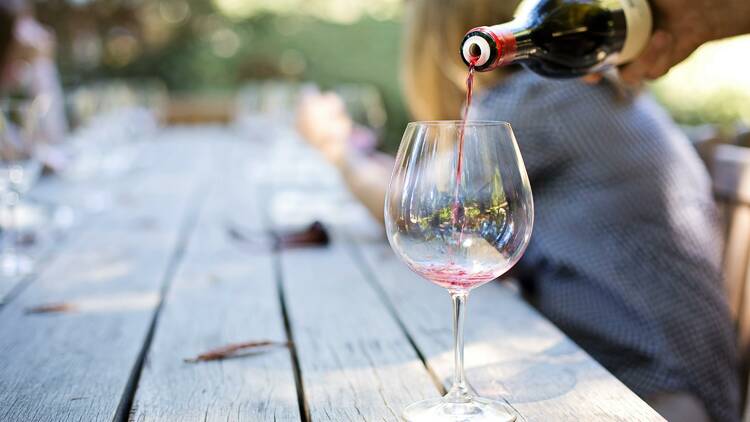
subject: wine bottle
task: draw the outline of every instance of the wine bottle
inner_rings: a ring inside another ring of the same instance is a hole
[[[644,48],[650,36],[652,28],[652,15],[647,0],[524,0],[519,6],[512,21],[503,24],[474,28],[467,33],[461,44],[461,55],[466,65],[473,65],[477,71],[486,71],[514,63],[519,63],[540,75],[557,78],[579,77],[588,73],[600,71],[610,66],[626,63],[637,57]]]

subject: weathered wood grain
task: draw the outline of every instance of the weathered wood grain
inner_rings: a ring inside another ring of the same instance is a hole
[[[182,360],[223,345],[258,340],[286,341],[276,273],[272,253],[232,235],[229,230],[243,230],[248,237],[262,237],[259,213],[259,198],[239,175],[238,169],[229,156],[244,157],[247,165],[253,165],[254,149],[242,144],[219,143],[213,147],[222,150],[213,172],[213,187],[164,304],[135,398],[131,421],[300,421],[300,416],[290,351],[285,348],[276,348],[269,351],[215,362],[187,363]]]
[[[465,337],[466,345],[466,370],[469,381],[481,395],[506,401],[516,409],[522,421],[663,421],[658,414],[529,306],[511,289],[492,283],[476,289],[469,298]],[[450,299],[446,291],[417,276],[401,263],[381,238],[368,239],[358,236],[358,250],[374,281],[381,287],[430,367],[448,388],[453,367]]]
[[[349,245],[336,242],[327,248],[289,250],[282,253],[281,260],[284,294],[294,341],[297,348],[304,392],[312,421],[398,421],[403,408],[414,401],[439,395],[437,389],[417,355],[392,315],[366,280],[345,249]]]
[[[166,141],[151,145],[151,153],[161,158],[161,166],[127,177],[129,188],[113,209],[93,220],[88,230],[73,238],[31,285],[0,311],[0,402],[0,421],[93,421],[113,419],[140,353],[172,263],[188,228],[196,183],[200,179],[199,162],[187,166],[185,160],[202,156],[202,146],[185,142],[178,148]],[[25,309],[39,304],[69,302],[80,306],[80,312],[37,315],[26,315]]]
[[[447,381],[452,371],[450,308],[448,294],[411,273],[395,257],[381,237],[363,237],[362,232],[380,232],[359,206],[346,197],[336,175],[315,154],[291,141],[272,147],[243,145],[225,128],[168,129],[161,142],[148,146],[139,170],[118,180],[101,181],[116,193],[116,208],[89,218],[85,230],[76,231],[35,280],[0,311],[0,421],[68,421],[111,420],[128,414],[133,421],[246,420],[398,420],[402,408],[419,399],[439,396],[432,374]],[[527,421],[641,421],[662,420],[651,409],[513,293],[497,284],[480,287],[469,300],[467,331],[467,364],[470,381],[484,395],[508,400]],[[302,224],[320,216],[345,237],[335,236],[331,247],[286,250],[274,255],[227,235],[228,225],[235,225],[251,235],[260,227],[257,205],[265,204],[265,211],[284,222]],[[187,364],[181,360],[227,343],[266,339],[284,341],[289,335],[294,347],[217,362]],[[69,301],[80,306],[77,313],[26,315],[28,306]],[[213,160],[223,164],[206,173],[201,164]],[[300,390],[296,391],[294,370],[299,369]],[[210,193],[196,188],[204,183],[211,184]],[[142,373],[138,360],[146,350]],[[414,346],[427,360],[428,371]]]
[[[57,227],[55,221],[45,221],[37,234],[37,242],[32,248],[22,248],[21,252],[29,255],[35,262],[35,268],[32,274],[5,279],[0,284],[0,306],[9,301],[24,287],[35,280],[37,276],[60,249],[64,246],[67,239],[78,236],[104,213],[109,209],[129,203],[135,191],[132,184],[139,179],[131,180],[129,176],[147,171],[160,171],[173,172],[190,164],[176,158],[170,150],[179,147],[185,135],[193,135],[183,129],[172,129],[156,136],[156,141],[162,144],[157,146],[149,143],[143,143],[140,148],[133,146],[136,150],[133,168],[121,175],[97,176],[93,175],[84,179],[71,179],[58,175],[40,179],[30,192],[24,196],[24,200],[35,206],[53,208],[57,208],[57,212],[67,212],[72,220],[69,227]],[[54,219],[55,215],[47,216]]]
[[[724,259],[724,266],[725,286],[729,300],[731,312],[737,323],[742,351],[747,352],[750,345],[750,319],[746,319],[746,308],[750,308],[750,290],[747,286],[750,275],[750,205],[733,203],[728,203],[729,211],[728,231],[726,241]],[[746,354],[741,355],[746,358]]]
[[[350,245],[334,236],[336,228],[359,222],[366,213],[359,205],[352,203],[336,176],[317,154],[302,145],[289,143],[271,152],[263,165],[256,169],[259,182],[267,186],[262,198],[267,202],[266,211],[270,220],[277,224],[302,226],[315,219],[324,221],[334,235],[333,244],[329,247],[286,250],[280,253],[280,262],[284,302],[297,355],[307,415],[313,421],[362,421],[399,420],[402,409],[412,402],[425,397],[437,397],[438,390],[399,325],[346,250]]]

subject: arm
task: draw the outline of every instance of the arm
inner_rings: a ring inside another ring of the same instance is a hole
[[[746,0],[650,0],[656,18],[654,31],[650,41],[645,50],[638,59],[622,68],[621,75],[624,81],[634,85],[644,79],[654,79],[666,74],[669,69],[682,61],[701,45],[709,41],[750,33],[750,1]]]
[[[380,159],[355,153],[347,155],[338,166],[342,176],[349,190],[368,210],[372,216],[382,223],[384,222],[384,202],[393,165],[393,158],[382,154]]]
[[[302,100],[297,111],[297,131],[330,162],[338,169],[351,193],[359,200],[378,221],[383,222],[384,201],[393,165],[393,159],[383,154],[362,152],[350,147],[352,137],[364,136],[368,133],[367,129],[355,126],[348,114],[341,99],[334,94],[310,95]]]

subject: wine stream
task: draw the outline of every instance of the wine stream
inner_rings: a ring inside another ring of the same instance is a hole
[[[466,103],[462,117],[462,123],[459,134],[458,157],[456,171],[456,193],[458,193],[458,187],[461,181],[461,176],[463,157],[463,152],[465,128],[467,123],[473,95],[474,74],[475,76],[474,64],[470,64],[469,70],[466,82],[467,91],[466,98]]]
[[[472,62],[469,67],[469,71],[466,81],[467,90],[465,107],[463,111],[461,126],[459,130],[459,137],[457,163],[456,167],[455,180],[454,197],[452,209],[452,224],[454,228],[458,223],[460,208],[460,188],[462,176],[463,158],[464,140],[466,125],[469,115],[472,100],[474,79],[475,72],[473,63],[476,59],[472,58]],[[459,246],[460,246],[463,230],[463,226],[459,232]]]

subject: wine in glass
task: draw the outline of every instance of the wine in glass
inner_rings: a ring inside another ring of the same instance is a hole
[[[455,361],[453,386],[444,397],[417,402],[406,408],[402,416],[409,421],[512,421],[516,419],[502,403],[478,397],[466,381],[463,366],[463,325],[466,302],[470,290],[502,275],[520,259],[529,241],[533,223],[533,200],[526,171],[510,125],[504,122],[482,121],[434,121],[409,123],[400,146],[385,203],[385,221],[388,238],[393,250],[414,272],[449,291],[453,305],[454,351]]]

